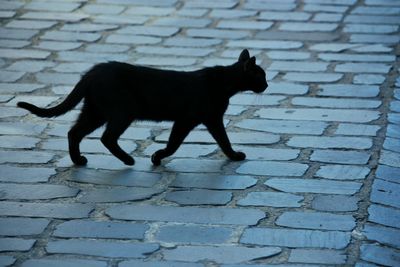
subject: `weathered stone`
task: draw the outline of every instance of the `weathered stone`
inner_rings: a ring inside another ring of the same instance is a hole
[[[268,11],[264,11],[259,14],[259,18],[263,20],[269,20],[276,21],[274,20],[291,21],[306,21],[311,17],[311,13],[301,12],[295,12],[297,11],[291,12],[282,12],[272,11],[274,12]]]
[[[313,209],[321,211],[332,211],[337,212],[356,211],[358,208],[357,204],[360,199],[356,197],[343,195],[318,195],[313,199],[312,206]]]
[[[154,25],[170,26],[183,27],[203,28],[210,24],[212,20],[201,18],[192,18],[172,17],[167,17],[163,18],[159,18],[154,21]]]
[[[246,247],[234,246],[220,246],[216,247],[210,246],[179,246],[172,250],[168,250],[164,251],[164,258],[168,260],[189,261],[195,262],[203,260],[211,260],[215,262],[222,263],[236,263],[245,262],[256,259],[270,257],[279,254],[281,251],[281,249],[277,247],[250,248]]]
[[[180,47],[175,47],[149,46],[139,46],[135,49],[140,53],[146,54],[165,55],[187,56],[194,57],[192,56],[202,57],[206,56],[212,53],[214,49],[208,48],[202,48]]]
[[[106,210],[106,213],[113,218],[117,219],[130,220],[166,221],[169,222],[196,223],[240,225],[255,225],[257,222],[265,217],[265,213],[256,209],[245,209],[223,208],[209,208],[187,207],[158,206],[146,205],[135,206],[131,205],[121,205],[119,206],[114,206]]]
[[[400,208],[400,185],[396,183],[393,183],[386,181],[378,179],[375,179],[373,183],[370,198],[372,202],[385,205],[390,206],[397,208]]]
[[[40,139],[31,137],[21,136],[0,136],[0,147],[3,148],[8,148],[15,149],[20,148],[31,149],[36,147],[36,146],[40,141]]]
[[[327,180],[305,179],[283,178],[273,178],[266,181],[265,184],[266,185],[280,191],[291,193],[310,193],[331,194],[335,194],[352,195],[359,191],[361,187],[362,183],[350,182],[335,181]]]
[[[363,231],[363,234],[370,240],[376,241],[382,244],[385,244],[398,248],[400,247],[400,230],[398,229],[369,224],[365,224]]]
[[[15,236],[32,235],[36,235],[41,234],[48,225],[50,221],[46,219],[28,218],[0,218],[0,235],[7,236]]]
[[[232,175],[200,174],[190,174],[178,173],[176,179],[172,182],[171,186],[175,187],[192,188],[217,189],[235,190],[240,189],[245,189],[250,187],[256,184],[257,180],[249,176]]]
[[[217,149],[217,145],[199,145],[189,144],[185,144],[180,146],[178,150],[174,153],[172,157],[183,157],[196,158],[200,156],[204,156],[208,155],[212,153]],[[160,149],[164,149],[166,145],[164,144],[160,144],[154,143],[147,147],[143,153],[146,155],[152,155],[152,154]]]
[[[68,187],[69,186],[47,184],[43,185],[35,184],[28,185],[24,184],[14,184],[9,183],[5,184],[0,184],[0,200],[32,199],[48,199],[68,197],[74,197],[79,193],[79,189]]]
[[[294,263],[304,263],[325,264],[345,264],[347,257],[343,251],[325,250],[294,249],[290,251],[290,256],[288,261]]]
[[[376,136],[378,131],[382,128],[381,127],[377,125],[372,125],[356,124],[340,123],[338,126],[337,131],[336,129],[335,134],[340,135],[344,135],[363,136]]]
[[[29,251],[33,246],[36,241],[37,240],[32,239],[12,238],[0,238],[0,252],[5,252],[24,251]]]
[[[135,186],[146,187],[152,187],[161,179],[160,174],[155,173],[141,172],[136,171],[128,169],[122,170],[117,172],[113,172],[104,170],[78,169],[74,169],[71,173],[66,179],[76,182],[95,184],[108,185]]]
[[[143,239],[146,231],[150,228],[146,224],[128,223],[123,222],[101,221],[72,220],[71,220],[63,223],[57,226],[53,234],[54,236],[59,237],[65,237],[72,238],[70,237],[81,238],[101,238],[124,239]]]
[[[301,72],[290,72],[286,74],[282,77],[286,80],[290,81],[299,82],[335,82],[339,81],[343,76],[342,74],[332,73],[321,73]]]
[[[49,153],[45,152],[29,151],[0,151],[0,163],[46,163],[50,161],[54,156],[54,154]]]
[[[373,204],[369,206],[368,211],[369,215],[368,220],[376,223],[397,228],[399,228],[398,222],[400,218],[400,211],[397,209],[386,207],[379,205],[377,205]]]
[[[230,239],[233,234],[233,229],[226,227],[207,226],[189,225],[167,225],[161,227],[155,236],[156,240],[169,243],[198,244],[219,244],[226,243]]]
[[[24,19],[53,20],[65,21],[72,22],[76,22],[84,19],[89,17],[89,15],[84,14],[80,13],[68,12],[27,12],[20,17],[20,18]]]
[[[246,162],[241,165],[236,171],[237,173],[246,174],[260,175],[269,176],[302,176],[308,168],[308,164],[293,163],[289,162],[285,163],[283,162],[261,161],[249,161],[251,162]]]
[[[162,192],[162,190],[154,188],[114,188],[110,189],[97,189],[84,193],[82,197],[78,198],[80,202],[89,203],[94,202],[98,203],[109,202],[116,202],[135,201],[147,199],[151,198],[153,196]]]
[[[0,203],[0,213],[4,216],[11,216],[34,217],[57,218],[63,218],[67,219],[76,218],[81,218],[88,217],[89,213],[93,210],[93,206],[87,204],[65,203],[37,203],[15,202],[10,202],[4,201]]]
[[[148,254],[153,252],[159,249],[159,245],[151,243],[137,243],[115,242],[116,241],[110,242],[94,240],[80,240],[68,239],[70,240],[52,241],[48,242],[46,249],[48,253],[71,254],[87,255],[96,256],[115,258],[144,258]]]
[[[340,215],[328,213],[314,212],[285,212],[281,215],[280,215],[276,221],[277,225],[289,227],[294,228],[315,229],[320,230],[336,230],[349,231],[353,229],[356,225],[355,220],[351,215]]]
[[[322,85],[320,86],[321,90],[318,93],[318,95],[324,96],[328,96],[351,97],[364,98],[369,97],[376,97],[379,93],[379,87],[377,86],[369,85],[371,86],[359,85],[355,85],[347,84],[349,85],[339,84],[331,84],[327,85]]]
[[[13,257],[12,256],[0,255],[0,265],[3,266],[10,266],[15,263],[16,259]]]
[[[164,261],[150,260],[129,260],[127,261],[123,261],[118,264],[119,267],[130,267],[134,266],[149,267],[172,267],[170,266],[177,267],[201,267],[205,266],[201,263],[189,263],[173,261],[168,261],[162,260]]]
[[[234,20],[221,20],[217,25],[218,28],[229,29],[235,29],[236,32],[238,30],[236,29],[249,30],[266,30],[272,27],[273,23],[269,22],[256,21],[250,20],[251,21],[241,20],[240,21]],[[239,39],[237,38],[230,38],[233,39]]]
[[[236,124],[239,127],[247,129],[276,133],[298,134],[321,135],[326,127],[327,127],[327,123],[324,122],[302,121],[278,120],[252,119],[246,119]]]
[[[334,231],[301,230],[287,229],[264,228],[258,227],[260,228],[250,228],[245,230],[241,238],[240,242],[246,244],[274,246],[281,246],[295,248],[299,247],[318,248],[322,248],[343,249],[350,243],[350,232]]]
[[[390,166],[395,167],[400,167],[400,153],[392,152],[393,151],[382,150],[381,153],[380,160],[379,158],[379,163]]]
[[[106,267],[107,265],[108,264],[104,261],[91,260],[77,259],[53,259],[42,258],[40,259],[29,259],[24,262],[23,262],[21,266],[26,267],[44,267],[42,266],[51,267],[78,267],[82,266],[89,267]]]
[[[347,72],[360,73],[384,73],[384,74],[388,73],[391,67],[391,66],[387,64],[373,63],[342,63],[344,64],[340,64],[336,65],[335,70],[337,72],[344,72],[349,73]]]
[[[365,152],[351,151],[324,150],[314,150],[310,157],[310,160],[315,161],[329,163],[352,164],[366,164],[370,158],[370,154]]]
[[[63,12],[71,12],[78,8],[79,4],[78,3],[60,2],[51,2],[47,3],[41,2],[33,2],[26,4],[23,9],[34,10],[44,11]]]
[[[300,42],[286,41],[276,41],[256,40],[233,40],[228,42],[227,46],[230,47],[239,47],[259,49],[297,49],[302,47],[304,45]]]
[[[173,191],[166,194],[165,200],[170,201],[183,205],[223,205],[228,203],[232,198],[232,193],[228,192],[224,192],[211,190],[191,190],[187,191]]]
[[[250,192],[245,198],[238,200],[237,204],[241,206],[259,206],[282,207],[301,207],[302,204],[300,203],[305,197],[294,195],[294,194],[275,192]]]
[[[374,85],[378,85],[382,84],[385,80],[385,76],[381,75],[373,74],[356,74],[353,79],[353,83],[358,84]]]
[[[286,98],[282,96],[261,95],[238,94],[237,94],[230,99],[230,104],[239,105],[243,105],[247,106],[252,105],[260,105],[264,106],[273,105],[279,105],[280,101],[284,100]]]
[[[27,182],[31,183],[36,182],[47,182],[50,177],[56,173],[55,169],[49,168],[40,168],[20,167],[16,167],[12,166],[2,165],[0,173],[0,181],[6,182],[23,183]]]
[[[356,54],[355,54],[333,53],[320,53],[318,56],[319,58],[327,61],[331,61],[360,62],[393,62],[394,60],[393,56],[389,55],[368,55],[362,54],[364,55]],[[370,27],[369,24],[368,27]]]
[[[399,253],[393,249],[379,246],[375,244],[365,244],[360,247],[360,249],[361,253],[360,258],[369,262],[371,262],[379,264],[385,266],[395,266],[399,263],[400,259],[400,253]]]
[[[400,183],[400,168],[397,168],[384,165],[378,165],[375,175],[376,175],[376,177],[384,180],[396,183]]]
[[[367,167],[361,166],[339,165],[325,165],[320,167],[316,174],[317,177],[327,178],[328,179],[341,180],[345,180],[364,179],[370,173],[370,169]]]
[[[277,94],[296,95],[303,95],[307,93],[309,89],[310,88],[306,85],[296,84],[292,83],[278,82],[268,82],[269,86],[268,89],[268,93],[271,94]]]
[[[295,159],[299,156],[300,150],[294,149],[286,149],[258,147],[250,146],[236,146],[237,149],[246,153],[246,159],[251,160],[290,160]]]
[[[311,32],[330,32],[335,30],[338,26],[338,24],[334,23],[315,23],[289,22],[285,22],[280,24],[279,30],[290,31]]]
[[[295,105],[312,107],[333,108],[344,108],[348,109],[351,108],[355,109],[359,108],[363,109],[364,108],[369,109],[378,108],[383,102],[376,100],[354,99],[330,98],[326,98],[304,97],[296,97],[292,99],[292,103]]]
[[[289,139],[287,143],[288,146],[304,148],[308,147],[317,148],[335,148],[356,149],[368,149],[372,147],[372,141],[370,138],[354,137],[336,137],[314,136],[296,136]]]
[[[169,163],[165,165],[165,168],[171,171],[178,172],[198,172],[202,173],[207,172],[220,172],[222,167],[225,162],[225,161],[221,160],[217,160],[195,159],[189,159],[183,158],[185,159],[174,159]]]

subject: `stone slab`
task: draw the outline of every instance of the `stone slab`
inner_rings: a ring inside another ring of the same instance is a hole
[[[313,209],[320,211],[335,212],[339,212],[354,211],[358,210],[358,205],[357,205],[360,200],[359,198],[353,196],[341,195],[318,195],[316,196],[315,196],[311,204]]]
[[[189,188],[217,189],[233,190],[244,189],[248,188],[256,184],[257,180],[250,176],[238,175],[228,175],[206,174],[190,174],[178,173],[176,178],[171,184],[172,187]]]
[[[279,207],[301,207],[303,203],[301,203],[304,199],[304,197],[288,193],[274,192],[250,192],[247,196],[239,200],[237,203],[240,206],[256,206]]]
[[[36,235],[41,234],[48,225],[50,221],[46,219],[28,218],[0,218],[0,235],[5,236],[15,236],[32,235]]]
[[[306,164],[287,162],[260,161],[250,161],[242,164],[236,171],[237,173],[244,174],[258,175],[269,176],[301,176],[305,173],[309,166]]]
[[[168,192],[165,198],[165,200],[174,202],[181,205],[224,205],[231,201],[232,197],[232,193],[228,192],[224,192],[211,190],[198,189],[200,190],[176,191]]]

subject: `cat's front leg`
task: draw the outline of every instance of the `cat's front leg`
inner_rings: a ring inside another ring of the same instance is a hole
[[[208,130],[226,155],[232,160],[235,161],[241,161],[245,159],[246,158],[246,154],[242,152],[238,151],[234,151],[232,147],[226,132],[223,122],[223,118],[222,117],[220,118],[211,120],[204,123]]]

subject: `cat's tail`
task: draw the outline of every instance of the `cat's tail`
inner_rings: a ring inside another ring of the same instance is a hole
[[[75,107],[85,96],[85,82],[83,78],[75,87],[71,93],[67,97],[65,100],[56,106],[49,108],[41,108],[29,103],[25,102],[18,102],[17,105],[18,107],[23,108],[40,117],[56,117],[64,114]]]

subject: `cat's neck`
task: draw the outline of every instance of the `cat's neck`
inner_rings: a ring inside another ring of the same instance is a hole
[[[224,97],[230,98],[237,93],[245,90],[245,86],[243,82],[243,66],[237,63],[227,66],[217,66],[212,68],[214,73],[214,82],[216,82],[215,86],[217,86],[218,91],[222,93],[220,94]]]

